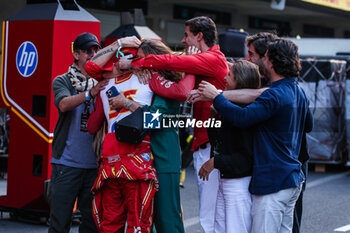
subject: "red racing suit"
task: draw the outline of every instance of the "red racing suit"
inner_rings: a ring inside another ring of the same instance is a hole
[[[152,165],[153,163],[153,156],[151,152],[149,136],[146,137],[140,145],[122,143],[116,140],[113,126],[115,122],[131,113],[126,108],[119,111],[110,108],[106,94],[107,88],[112,86],[116,86],[120,92],[126,92],[130,94],[128,98],[133,98],[136,100],[144,100],[143,104],[150,104],[153,93],[148,86],[139,84],[137,76],[130,74],[113,79],[110,79],[106,89],[101,91],[97,98],[95,105],[96,109],[91,115],[88,121],[88,131],[93,134],[100,128],[103,121],[107,121],[107,133],[104,140],[98,176],[92,189],[94,194],[93,207],[93,215],[99,232],[124,232],[125,223],[127,220],[127,233],[145,233],[151,231],[153,212],[153,198],[158,188],[158,183],[155,170]]]
[[[101,160],[102,162],[98,177],[92,190],[95,195],[93,203],[93,212],[96,223],[100,232],[118,232],[123,230],[126,218],[128,222],[128,227],[127,232],[149,232],[152,223],[153,211],[153,197],[157,188],[157,181],[155,171],[152,166],[153,157],[150,151],[150,146],[148,136],[143,143],[136,147],[132,145],[118,142],[115,138],[114,133],[108,133],[105,138]],[[152,72],[152,78],[149,83],[151,90],[164,97],[170,97],[182,101],[186,100],[186,95],[194,86],[194,75],[186,75],[178,84],[165,79],[156,72]],[[89,118],[88,127],[90,133],[95,133],[100,127],[105,117],[101,95],[98,95],[96,102],[96,109]],[[88,62],[84,69],[93,77],[99,77],[103,70],[93,62]],[[128,111],[121,108],[120,112]],[[121,202],[121,197],[126,198]]]
[[[151,232],[153,213],[153,198],[158,187],[155,169],[152,166],[153,160],[153,156],[150,151],[149,137],[147,136],[144,141],[138,146],[117,141],[114,133],[108,133],[105,138],[101,160],[101,166],[98,176],[92,189],[94,194],[93,207],[93,215],[98,228],[100,232],[124,232],[125,221],[127,220],[127,233],[142,232]]]

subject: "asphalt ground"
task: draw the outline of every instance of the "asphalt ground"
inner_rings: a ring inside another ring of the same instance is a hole
[[[318,173],[310,171],[307,182],[306,190],[304,194],[304,207],[301,231],[303,233],[323,233],[350,232],[350,167],[328,166],[325,173]],[[198,216],[198,194],[195,176],[193,167],[186,168],[186,179],[184,183],[184,188],[181,189],[181,194],[185,228],[187,233],[201,233],[203,232],[199,224]],[[7,212],[3,212],[0,216],[0,233],[42,233],[47,232],[48,227],[44,223],[40,224],[36,224],[20,221],[16,221],[12,220]],[[74,224],[71,230],[72,233],[78,233],[78,225]],[[313,170],[311,165],[311,170]]]

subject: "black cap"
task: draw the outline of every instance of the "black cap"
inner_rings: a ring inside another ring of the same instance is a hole
[[[83,33],[78,36],[77,37],[74,41],[73,46],[73,51],[81,50],[85,50],[93,46],[98,46],[100,49],[100,45],[98,40],[96,36],[90,33]]]

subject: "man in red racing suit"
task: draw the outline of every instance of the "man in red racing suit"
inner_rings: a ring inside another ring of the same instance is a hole
[[[123,95],[129,99],[139,103],[150,105],[149,101],[145,102],[145,95],[140,99],[140,92],[144,92],[149,93],[148,86],[139,83],[135,75],[129,74],[110,79],[106,89],[101,92],[96,101],[96,109],[89,118],[88,127],[90,133],[94,133],[98,131],[101,126],[102,122],[106,119],[108,123],[108,133],[105,138],[101,160],[102,162],[98,177],[93,188],[95,195],[93,206],[94,215],[96,223],[100,232],[118,232],[123,230],[126,218],[128,222],[128,227],[127,232],[150,232],[153,214],[153,197],[157,188],[157,182],[155,171],[152,166],[153,156],[150,152],[149,137],[147,136],[143,142],[138,146],[122,143],[117,141],[113,132],[113,125],[126,112],[130,110],[123,108],[118,111],[110,108],[105,92],[114,84]],[[177,84],[169,81],[165,81],[158,73],[152,72],[152,77],[150,84],[151,89],[163,96],[175,98],[184,101],[189,90],[193,88],[194,82],[194,76],[188,76],[182,80]],[[93,77],[100,78],[105,69],[91,61],[86,64],[86,71]]]
[[[118,84],[118,89],[125,93],[129,93],[129,97],[143,104],[150,104],[153,93],[147,86],[143,85],[135,86],[138,82],[138,78],[132,74],[128,74],[110,80],[105,90],[101,91],[96,100],[96,110],[93,111],[88,121],[88,131],[93,134],[101,127],[104,120],[107,120],[107,132],[103,144],[99,173],[92,189],[94,194],[93,207],[93,214],[98,228],[100,232],[123,232],[126,219],[128,227],[126,232],[150,232],[152,224],[153,200],[154,195],[157,189],[157,185],[156,170],[152,167],[153,157],[150,147],[149,136],[146,136],[142,143],[139,145],[124,143],[117,141],[114,132],[114,124],[130,113],[128,109],[122,109],[118,111],[109,106],[106,90],[111,86]],[[130,85],[133,89],[124,89]]]

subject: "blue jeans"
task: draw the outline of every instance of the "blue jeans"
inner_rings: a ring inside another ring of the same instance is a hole
[[[295,187],[282,190],[275,193],[264,195],[253,195],[252,214],[252,233],[291,233],[293,225],[293,214],[296,201],[298,199],[300,192],[300,187]]]

